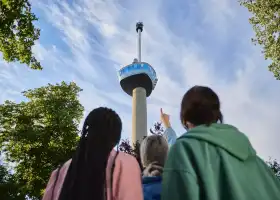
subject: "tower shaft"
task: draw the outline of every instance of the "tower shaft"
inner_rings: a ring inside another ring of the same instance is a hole
[[[141,142],[143,139],[143,137],[147,135],[147,112],[146,93],[146,89],[141,87],[136,87],[138,88],[133,89],[132,99],[132,142],[134,145],[137,141]],[[143,30],[143,23],[139,22],[136,25],[136,30],[138,34],[138,62],[141,62],[141,33]]]
[[[138,141],[140,142],[143,140],[144,136],[147,136],[147,110],[146,95],[146,91],[144,88],[140,87],[133,89],[132,102],[132,143],[135,144],[137,140]]]

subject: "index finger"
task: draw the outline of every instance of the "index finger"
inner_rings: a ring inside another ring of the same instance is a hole
[[[163,113],[163,111],[161,107],[160,111],[162,115]]]

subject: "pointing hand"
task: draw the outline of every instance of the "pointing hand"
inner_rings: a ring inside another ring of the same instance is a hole
[[[171,127],[170,120],[170,116],[167,114],[163,112],[162,107],[160,110],[160,115],[161,121],[163,124],[165,128],[167,128]]]

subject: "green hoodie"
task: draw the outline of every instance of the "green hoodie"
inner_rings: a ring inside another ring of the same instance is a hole
[[[222,124],[213,124],[208,127],[204,125],[193,128],[185,134],[181,136],[171,148],[164,168],[161,200],[280,200],[280,182],[273,173],[266,163],[256,155],[256,153],[247,137],[236,128],[230,125]]]

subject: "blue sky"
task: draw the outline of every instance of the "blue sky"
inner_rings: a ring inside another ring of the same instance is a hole
[[[107,106],[116,110],[122,118],[124,125],[123,138],[129,138],[131,131],[131,107],[132,99],[122,91],[119,85],[116,71],[125,65],[131,63],[136,55],[136,41],[135,23],[140,20],[144,23],[142,60],[150,63],[156,70],[159,80],[156,88],[148,100],[148,126],[159,120],[159,110],[161,106],[171,117],[171,121],[179,136],[184,131],[179,122],[179,107],[182,96],[191,87],[198,84],[210,86],[219,94],[226,123],[233,124],[248,135],[260,156],[266,159],[270,156],[280,159],[277,149],[280,138],[279,129],[279,122],[280,82],[275,80],[272,75],[267,69],[268,62],[264,60],[259,47],[252,44],[250,39],[254,34],[248,20],[250,14],[235,1],[231,0],[152,0],[133,1],[129,0],[32,0],[33,10],[39,18],[38,25],[41,29],[41,37],[34,48],[34,52],[44,67],[44,71],[31,71],[26,66],[13,63],[7,64],[0,57],[0,101],[9,100],[19,101],[23,99],[20,91],[62,81],[75,81],[83,90],[79,98],[86,110],[85,115],[92,109],[99,106]]]

